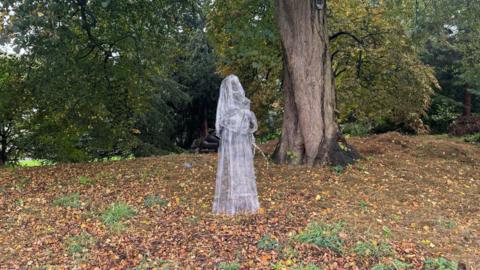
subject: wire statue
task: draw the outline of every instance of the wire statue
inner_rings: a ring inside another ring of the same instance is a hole
[[[244,90],[237,76],[233,75],[229,75],[221,82],[220,93],[216,115],[216,133],[220,138],[220,146],[218,152],[218,164],[216,178],[216,186],[213,205],[213,213],[229,215],[255,213],[259,207],[253,161],[255,140],[253,134],[257,129],[257,121],[255,115],[250,109],[250,100],[246,98]]]

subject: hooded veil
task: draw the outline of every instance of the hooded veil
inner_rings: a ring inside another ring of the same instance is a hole
[[[214,214],[224,214],[231,215],[245,213],[253,213],[257,211],[259,207],[253,163],[253,159],[254,155],[253,150],[254,139],[253,134],[257,129],[257,122],[254,113],[250,111],[250,102],[245,96],[244,90],[237,76],[233,75],[229,75],[221,82],[219,101],[218,100],[216,119],[216,132],[220,139],[220,145],[218,153],[218,162],[216,178],[216,186],[213,207]]]

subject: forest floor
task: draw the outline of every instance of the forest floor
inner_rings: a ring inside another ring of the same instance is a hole
[[[0,269],[373,269],[455,269],[439,267],[450,263],[440,257],[460,262],[460,269],[480,269],[480,147],[433,136],[402,136],[396,132],[362,138],[349,138],[351,142],[365,157],[352,167],[314,168],[268,164],[260,155],[256,159],[256,170],[261,209],[257,216],[221,217],[210,214],[215,180],[216,154],[186,154],[118,161],[80,164],[68,164],[29,168],[0,168]],[[271,151],[271,144],[263,147]]]

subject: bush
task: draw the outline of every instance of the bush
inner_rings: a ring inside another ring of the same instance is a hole
[[[432,104],[426,118],[426,123],[430,128],[433,133],[447,133],[448,129],[452,122],[460,116],[459,112],[462,106],[462,104],[454,100],[441,95],[436,95],[432,100]]]
[[[372,125],[367,123],[361,122],[353,122],[349,123],[346,123],[341,125],[341,129],[343,134],[347,134],[353,136],[368,136],[372,131]]]
[[[470,143],[480,143],[480,132],[478,133],[477,133],[470,135],[465,136],[464,141]]]
[[[281,138],[281,131],[279,130],[275,130],[275,131],[268,133],[262,134],[255,139],[260,143],[265,143],[269,141],[274,140]]]
[[[461,136],[465,135],[470,134],[480,133],[480,116],[467,116],[469,117],[462,116],[456,120],[448,127],[449,135],[456,136]]]

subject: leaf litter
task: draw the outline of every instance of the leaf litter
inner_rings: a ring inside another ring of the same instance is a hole
[[[216,154],[183,154],[101,163],[65,164],[33,168],[0,168],[0,269],[44,268],[49,269],[153,269],[218,269],[219,265],[238,264],[241,269],[301,269],[294,266],[314,264],[325,269],[368,269],[378,263],[406,262],[413,269],[420,269],[427,258],[444,257],[458,262],[469,269],[479,269],[480,262],[480,147],[431,136],[403,136],[395,132],[363,138],[348,139],[365,157],[356,164],[346,168],[339,174],[328,167],[281,166],[266,162],[260,155],[256,159],[257,184],[262,208],[257,215],[230,217],[215,216],[210,213],[215,182]],[[343,224],[344,230],[337,235],[344,245],[341,252],[296,240],[309,224]],[[117,230],[102,222],[102,215],[114,203],[123,203],[136,210],[136,214],[121,219]],[[354,251],[361,247],[375,247],[391,246],[395,252],[385,257],[361,256]],[[87,246],[73,249],[71,240],[84,235],[96,239]],[[261,146],[267,153],[273,150],[274,142]],[[264,248],[266,239],[270,239],[272,248]],[[52,203],[60,198],[67,201],[60,205]],[[73,196],[74,204],[67,202]],[[78,250],[73,256],[71,250]]]

